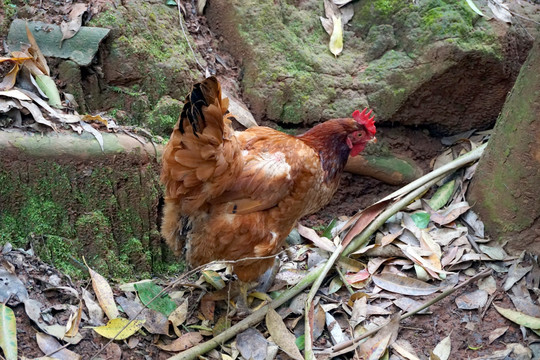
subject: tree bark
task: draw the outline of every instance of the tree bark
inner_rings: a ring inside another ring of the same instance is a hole
[[[469,199],[485,224],[486,230],[491,237],[500,241],[508,241],[507,249],[515,252],[526,249],[540,255],[540,201],[539,197],[540,175],[540,38],[537,38],[527,60],[523,66],[514,86],[505,103],[494,129],[494,133],[485,152],[480,161],[470,191]]]

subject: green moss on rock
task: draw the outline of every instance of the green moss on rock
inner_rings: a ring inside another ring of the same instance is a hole
[[[477,16],[462,0],[425,0],[415,6],[412,1],[384,0],[353,2],[355,15],[345,28],[343,53],[336,59],[328,50],[328,36],[322,28],[319,18],[324,12],[322,2],[315,0],[298,2],[282,1],[269,3],[252,0],[237,0],[229,3],[209,2],[208,11],[209,24],[218,23],[221,35],[228,40],[225,44],[243,65],[244,73],[242,80],[244,95],[256,117],[274,120],[285,123],[314,123],[332,116],[348,116],[355,109],[368,105],[376,110],[379,120],[389,120],[408,97],[424,83],[445,72],[467,53],[483,54],[487,57],[502,59],[499,39],[487,21]]]
[[[183,107],[183,103],[168,96],[164,96],[159,101],[154,108],[150,114],[149,112],[148,118],[146,122],[149,129],[155,134],[163,136],[170,136],[172,130],[178,119]]]
[[[178,25],[178,13],[175,7],[166,6],[163,1],[152,0],[137,2],[128,2],[115,8],[111,8],[97,15],[89,24],[113,29],[106,44],[108,48],[107,55],[103,60],[104,79],[107,85],[102,87],[102,93],[94,97],[89,106],[94,109],[101,108],[117,108],[127,112],[131,115],[126,118],[128,125],[147,126],[148,114],[164,95],[176,99],[183,99],[194,81],[201,78],[197,63],[189,49],[187,41],[196,49],[195,43],[189,34],[187,40]],[[205,64],[204,60],[197,54],[199,63]]]
[[[81,276],[80,264],[84,255],[89,264],[105,276],[120,279],[132,278],[179,268],[177,261],[162,243],[157,228],[157,204],[161,191],[158,181],[158,164],[143,162],[144,156],[120,154],[87,160],[65,158],[58,160],[36,157],[24,157],[23,152],[15,158],[9,154],[2,154],[3,158],[13,159],[0,164],[0,244],[10,242],[18,247],[33,246],[38,255],[71,275]]]

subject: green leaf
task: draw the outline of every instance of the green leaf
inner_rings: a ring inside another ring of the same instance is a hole
[[[225,284],[223,280],[219,274],[215,271],[211,270],[204,270],[206,271],[202,271],[202,274],[206,282],[207,282],[212,285],[212,286],[218,290],[224,289],[225,285]]]
[[[36,75],[36,81],[40,89],[46,94],[49,99],[48,104],[54,107],[61,108],[61,102],[59,93],[55,83],[49,76],[45,75]]]
[[[133,285],[137,291],[139,297],[143,304],[149,308],[157,311],[163,314],[168,317],[177,307],[177,304],[171,299],[169,295],[164,293],[151,302],[150,302],[155,296],[161,292],[162,288],[154,283],[152,282],[148,282],[144,283],[141,283]]]
[[[0,304],[0,347],[3,351],[4,357],[7,360],[17,360],[17,347],[16,326],[16,322],[13,310],[4,304]]]
[[[480,9],[476,6],[472,0],[466,0],[467,3],[472,10],[479,15],[483,17],[485,17],[485,16]]]
[[[305,346],[305,336],[304,334],[297,337],[295,342],[300,351],[304,350]]]
[[[502,308],[496,305],[494,305],[497,311],[503,316],[515,323],[526,327],[531,329],[536,330],[540,329],[540,318],[533,317],[514,310]]]
[[[334,218],[324,230],[322,234],[322,237],[327,237],[325,238],[331,239],[333,238],[332,233],[332,231],[337,224],[337,220]]]
[[[430,214],[429,214],[425,212],[417,212],[413,214],[412,213],[411,217],[417,227],[421,229],[425,228],[428,226],[430,219]]]
[[[436,192],[428,202],[428,205],[435,211],[441,208],[446,205],[452,194],[454,189],[455,183],[455,179],[446,183],[442,186],[438,188]]]

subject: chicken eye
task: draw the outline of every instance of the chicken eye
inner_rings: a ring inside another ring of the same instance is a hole
[[[362,133],[358,132],[357,135],[357,137],[362,137]]]

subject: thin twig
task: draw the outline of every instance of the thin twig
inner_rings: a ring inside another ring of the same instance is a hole
[[[457,290],[469,284],[474,281],[487,276],[491,273],[492,269],[488,268],[460,284],[456,286],[451,289],[447,290],[436,297],[426,302],[417,308],[402,315],[400,320],[403,320],[418,313],[419,312],[440,301],[453,293]],[[345,342],[336,345],[326,350],[320,352],[318,353],[332,355],[353,345],[359,341],[373,335],[387,324],[384,324],[357,337]]]
[[[50,357],[54,354],[61,350],[65,349],[66,348],[70,345],[72,344],[70,343],[65,343],[64,345],[58,348],[57,349],[50,352],[45,355],[45,358]]]
[[[186,41],[191,51],[196,62],[203,72],[205,72],[205,68],[200,64],[194,51],[191,45],[183,25],[183,18],[181,10],[181,4],[180,0],[175,0],[177,1],[177,5],[179,17],[180,26]]]

